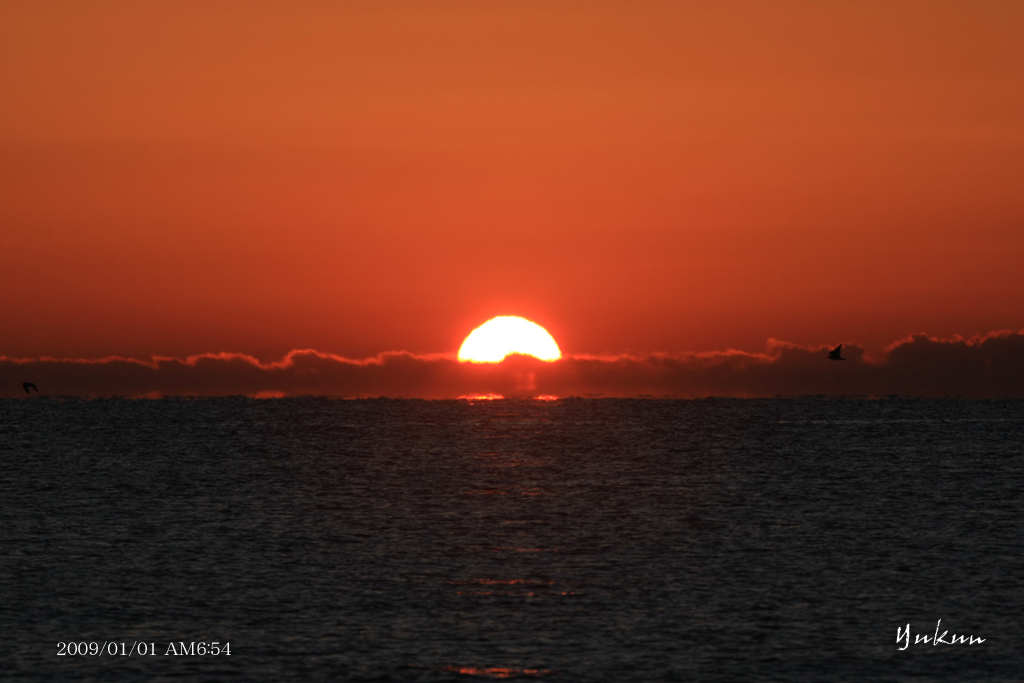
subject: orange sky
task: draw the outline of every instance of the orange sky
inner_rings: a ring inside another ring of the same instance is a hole
[[[546,326],[566,353],[762,350],[770,336],[799,344],[856,342],[870,351],[915,331],[942,336],[1024,328],[1024,2],[704,3],[646,2],[204,2],[4,2],[0,9],[0,299],[4,322],[0,356],[180,355],[233,350],[265,357],[304,347],[358,358],[387,350],[453,353],[467,332],[495,314],[522,315]]]

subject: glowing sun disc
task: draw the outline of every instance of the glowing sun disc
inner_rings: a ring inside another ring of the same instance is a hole
[[[458,361],[483,363],[502,361],[507,355],[515,353],[532,356],[545,361],[554,361],[561,358],[561,353],[554,339],[542,326],[517,316],[500,316],[492,319],[472,331],[465,339],[458,352]]]

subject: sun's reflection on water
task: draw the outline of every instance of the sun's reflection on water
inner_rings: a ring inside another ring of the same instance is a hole
[[[455,489],[460,506],[477,518],[488,521],[485,532],[460,543],[460,548],[478,568],[467,576],[468,563],[456,575],[449,574],[442,590],[463,609],[473,611],[514,610],[526,614],[571,600],[580,600],[579,586],[563,583],[558,575],[548,575],[564,548],[550,512],[558,507],[557,477],[560,472],[551,444],[545,440],[548,416],[558,396],[540,396],[531,401],[482,401],[466,412],[476,420],[467,423],[476,440],[476,448],[468,454],[466,476]],[[440,670],[449,674],[496,679],[537,678],[557,673],[537,666],[545,662],[507,662],[521,666],[481,666],[494,663],[485,661],[476,665],[449,665]]]
[[[450,585],[457,586],[464,589],[455,591],[456,595],[479,596],[509,596],[526,597],[549,596],[571,596],[577,594],[573,591],[567,591],[549,590],[557,583],[553,580],[541,579],[499,579],[475,578],[475,579],[447,581]],[[476,591],[466,588],[478,588]]]
[[[478,578],[474,579],[450,581],[448,583],[454,585],[469,585],[473,584],[486,585],[551,585],[555,582],[551,580],[527,579],[497,579]]]
[[[554,672],[546,669],[523,669],[504,667],[474,667],[453,665],[443,667],[439,670],[446,672],[455,673],[467,676],[482,676],[500,679],[535,677],[539,677],[549,675]]]
[[[458,495],[511,495],[516,494],[526,496],[555,495],[550,492],[536,487],[531,488],[526,488],[509,490],[495,489],[484,489],[465,491],[460,491]]]

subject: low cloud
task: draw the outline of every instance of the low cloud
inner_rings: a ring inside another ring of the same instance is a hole
[[[763,397],[808,395],[1024,397],[1024,330],[997,332],[974,338],[937,339],[920,333],[891,344],[883,358],[872,362],[856,344],[843,345],[844,362],[828,361],[826,347],[805,347],[770,339],[764,353],[733,351],[669,355],[573,356],[551,364],[516,355],[499,364],[461,364],[451,355],[418,355],[393,351],[359,361],[312,350],[294,350],[277,362],[263,363],[249,355],[233,353],[204,354],[185,358],[21,359],[0,357],[0,397],[25,396],[21,382],[32,381],[47,395],[156,397],[182,395],[246,395],[263,398],[310,394],[351,397],[387,396],[392,397],[445,398],[494,394],[505,396],[550,396]]]

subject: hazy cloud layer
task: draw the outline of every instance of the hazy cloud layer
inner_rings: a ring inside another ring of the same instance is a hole
[[[759,397],[816,395],[1024,397],[1024,332],[995,332],[975,339],[937,339],[921,334],[896,342],[881,361],[869,362],[857,345],[843,345],[844,363],[826,360],[827,348],[807,348],[772,340],[762,355],[735,351],[696,354],[604,357],[574,356],[552,364],[515,356],[500,364],[464,364],[447,355],[418,356],[402,352],[386,353],[372,359],[354,360],[310,350],[295,350],[276,363],[262,363],[246,354],[205,354],[184,359],[158,357],[148,361],[115,357],[100,359],[0,359],[0,397],[25,397],[21,382],[33,381],[43,394],[93,396],[251,395],[264,396],[314,394],[351,397],[373,396],[443,398],[489,394],[509,396],[652,396],[693,397],[716,396]]]

